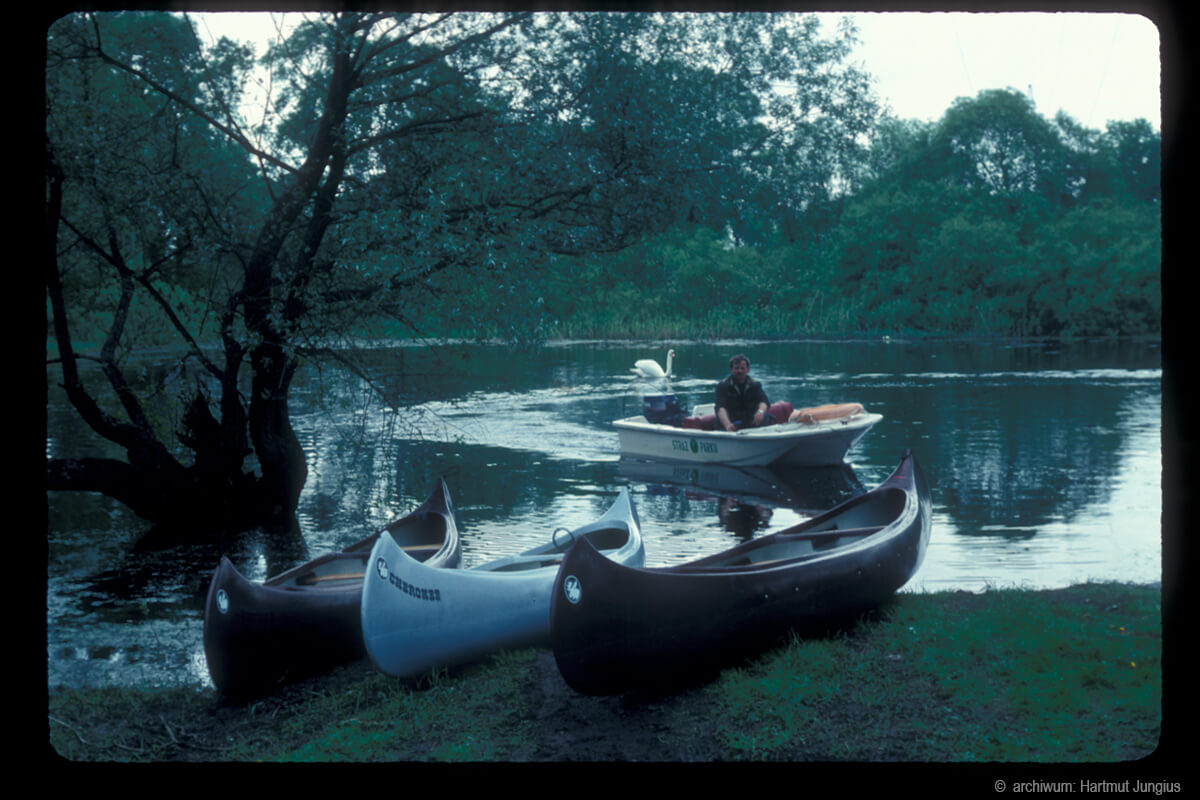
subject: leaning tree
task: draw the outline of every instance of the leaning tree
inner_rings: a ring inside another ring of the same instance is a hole
[[[774,184],[773,202],[802,205],[846,182],[874,108],[862,75],[844,63],[852,30],[826,44],[813,19],[781,15],[346,13],[303,16],[256,61],[253,50],[226,40],[205,48],[185,15],[122,13],[68,15],[50,29],[47,44],[45,276],[51,360],[76,414],[120,455],[52,458],[47,465],[48,489],[105,492],[149,520],[191,530],[292,529],[307,464],[289,418],[288,393],[302,359],[319,353],[346,358],[338,344],[382,318],[419,330],[417,309],[428,296],[465,297],[479,284],[512,287],[535,279],[550,255],[612,251],[684,219],[715,225],[746,212],[744,197]],[[149,409],[146,387],[134,380],[130,356],[148,345],[171,347],[173,418]]]

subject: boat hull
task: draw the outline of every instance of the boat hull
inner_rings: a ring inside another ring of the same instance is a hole
[[[878,414],[863,413],[850,418],[818,422],[814,424],[786,423],[732,432],[716,430],[711,431],[650,423],[640,416],[615,421],[622,457],[699,463],[720,463],[745,466],[824,466],[842,464],[846,454],[883,416]]]
[[[581,693],[602,695],[673,682],[720,667],[761,650],[789,630],[840,622],[884,603],[915,574],[922,561],[930,533],[931,504],[925,480],[914,458],[907,453],[894,474],[877,488],[797,526],[735,547],[724,553],[670,568],[630,568],[596,558],[585,543],[576,544],[567,554],[555,582],[551,602],[551,640],[556,662],[567,684]]]
[[[260,695],[289,680],[320,674],[365,656],[360,620],[363,578],[371,550],[384,531],[378,532],[337,553],[326,554],[259,583],[245,577],[223,556],[210,584],[205,603],[204,646],[210,675],[219,693],[236,698]],[[441,480],[427,501],[411,513],[385,526],[391,540],[404,540],[429,569],[456,568],[461,562],[461,546],[448,489]]]
[[[415,676],[436,668],[466,664],[497,650],[548,645],[550,592],[563,555],[575,539],[594,542],[593,550],[621,563],[640,566],[644,561],[644,548],[635,511],[627,489],[622,489],[612,508],[601,519],[572,531],[558,531],[549,544],[465,570],[432,570],[408,557],[382,536],[371,553],[370,571],[361,600],[361,625],[367,653],[378,669],[393,676]]]

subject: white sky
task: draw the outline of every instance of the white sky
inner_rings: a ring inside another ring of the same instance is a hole
[[[875,78],[876,92],[897,117],[939,120],[957,97],[973,97],[983,90],[1011,88],[1031,94],[1040,114],[1051,119],[1061,109],[1088,128],[1103,129],[1108,121],[1144,118],[1160,130],[1161,115],[1159,34],[1153,22],[1135,14],[1097,13],[888,13],[853,13],[862,41],[854,57]],[[192,14],[197,21],[204,19],[213,35],[260,42],[276,31],[269,13]],[[839,14],[821,13],[823,24],[831,33]]]
[[[1111,120],[1147,119],[1157,130],[1161,128],[1159,31],[1148,18],[1132,14],[1094,13],[877,13],[853,15],[863,40],[857,57],[877,80],[876,91],[900,118],[939,120],[957,97],[973,97],[983,90],[1012,88],[1032,95],[1039,113],[1051,120],[1060,109],[1088,128],[1101,129]]]

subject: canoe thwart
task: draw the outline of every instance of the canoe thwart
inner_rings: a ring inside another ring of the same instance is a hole
[[[300,585],[313,585],[319,583],[343,580],[362,580],[364,576],[364,572],[355,572],[353,573],[340,573],[325,575],[308,574],[298,577],[295,582]]]
[[[847,537],[871,535],[882,530],[884,526],[869,526],[865,527],[839,529],[838,528],[791,534],[782,531],[778,539],[785,540],[796,540],[813,539],[829,537]]]

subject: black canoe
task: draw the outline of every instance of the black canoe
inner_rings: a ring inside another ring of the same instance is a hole
[[[263,694],[284,681],[315,675],[366,656],[361,627],[360,605],[366,562],[382,530],[338,552],[327,554],[257,583],[248,580],[223,556],[209,587],[205,608],[204,645],[210,675],[218,691],[230,697],[246,697]],[[429,498],[412,512],[384,527],[411,555],[427,564],[449,569],[461,565],[461,545],[448,488],[441,478]]]
[[[907,451],[893,474],[878,487],[791,528],[682,565],[659,568],[633,568],[605,559],[584,541],[572,545],[559,569],[551,599],[551,640],[558,668],[571,688],[585,694],[614,694],[638,688],[660,688],[758,651],[791,629],[844,620],[880,605],[908,581],[921,565],[930,534],[931,503],[928,485],[914,457]]]

